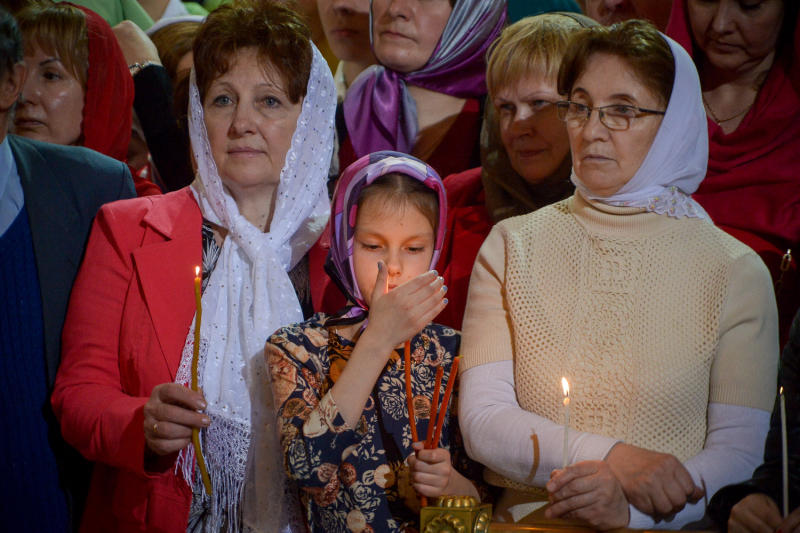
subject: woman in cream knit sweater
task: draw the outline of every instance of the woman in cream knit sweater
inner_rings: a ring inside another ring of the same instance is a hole
[[[584,29],[571,44],[559,74],[559,92],[570,100],[559,103],[559,113],[567,126],[573,158],[574,196],[530,214],[506,220],[495,226],[483,246],[474,267],[463,328],[460,418],[468,453],[487,466],[487,480],[506,489],[499,505],[500,515],[516,521],[537,507],[530,502],[550,500],[545,517],[580,519],[602,529],[623,526],[677,528],[704,516],[705,498],[724,485],[747,478],[760,461],[776,380],[778,345],[775,304],[769,274],[756,253],[715,227],[691,196],[705,175],[708,153],[706,123],[697,73],[688,53],[646,22],[630,21],[617,26]],[[561,468],[564,437],[561,376],[571,383],[571,396],[566,468]]]

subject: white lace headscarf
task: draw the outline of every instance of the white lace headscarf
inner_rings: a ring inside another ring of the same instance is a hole
[[[706,174],[708,159],[708,138],[706,114],[702,101],[700,80],[694,63],[682,46],[667,36],[661,34],[670,47],[674,61],[675,73],[671,95],[665,114],[647,155],[633,177],[612,196],[602,197],[594,195],[581,181],[573,170],[571,179],[584,198],[616,206],[642,207],[649,211],[676,217],[692,217],[710,219],[706,212],[690,195],[696,191]]]
[[[191,186],[204,218],[229,230],[202,298],[203,309],[198,380],[207,401],[211,427],[201,432],[205,459],[213,485],[209,530],[217,531],[227,522],[228,531],[295,531],[291,526],[296,497],[287,486],[268,371],[262,354],[267,337],[280,327],[304,320],[300,305],[288,273],[313,245],[325,226],[330,212],[326,183],[332,155],[336,93],[330,70],[313,43],[313,58],[307,91],[280,177],[274,211],[268,232],[261,231],[241,215],[236,203],[220,179],[208,139],[194,70],[191,75],[189,121],[190,139],[197,167],[196,179]],[[193,451],[190,445],[182,453],[178,463],[186,480],[194,484],[195,497],[202,492],[202,483],[195,471]],[[188,333],[176,382],[189,383],[194,331],[193,325]]]

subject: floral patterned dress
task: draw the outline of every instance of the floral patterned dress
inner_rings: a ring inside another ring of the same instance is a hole
[[[394,352],[376,383],[356,427],[348,427],[338,410],[330,391],[350,357],[354,344],[324,325],[330,317],[320,313],[305,322],[280,329],[268,341],[266,351],[272,374],[274,395],[280,407],[281,436],[287,473],[299,484],[311,532],[416,532],[419,527],[419,501],[410,481],[407,458],[413,451],[405,394],[404,363],[400,350]],[[411,340],[411,371],[418,435],[421,440],[426,436],[437,366],[444,367],[440,399],[449,378],[451,364],[459,348],[460,334],[451,328],[430,324]],[[464,450],[456,419],[456,394],[454,390],[449,416],[445,419],[440,446],[450,451],[454,467],[469,479],[480,479],[480,466],[468,459]]]

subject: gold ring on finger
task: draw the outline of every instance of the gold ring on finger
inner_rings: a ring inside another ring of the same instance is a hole
[[[157,436],[158,434],[158,424],[157,422],[153,424],[153,434]]]

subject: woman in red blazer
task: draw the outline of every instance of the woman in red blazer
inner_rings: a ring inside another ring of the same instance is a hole
[[[198,175],[192,186],[161,196],[107,204],[97,216],[81,270],[74,286],[63,336],[63,357],[51,400],[66,440],[96,464],[82,527],[83,531],[162,531],[213,530],[300,531],[304,526],[292,513],[294,501],[288,496],[277,432],[265,430],[274,419],[269,376],[263,362],[263,342],[278,327],[301,320],[308,303],[306,253],[326,223],[329,210],[325,185],[332,151],[335,92],[332,77],[301,19],[278,2],[220,8],[207,18],[194,45],[195,70],[190,91],[190,134]],[[203,318],[200,330],[199,380],[202,393],[187,388],[194,345],[194,265],[202,265]],[[199,429],[213,492],[206,493],[190,442],[192,428]]]

